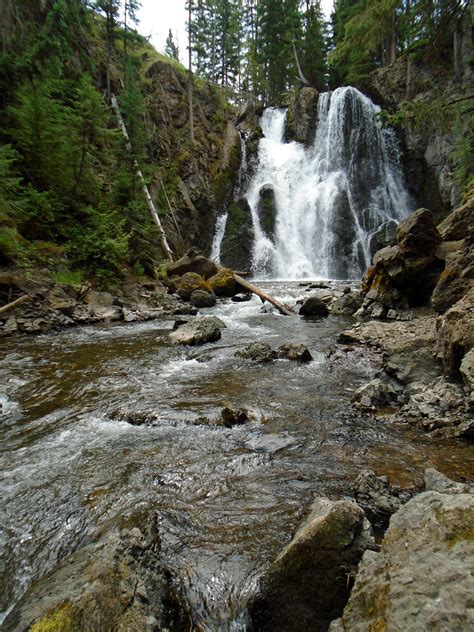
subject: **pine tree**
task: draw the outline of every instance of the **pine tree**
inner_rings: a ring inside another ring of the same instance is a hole
[[[171,29],[170,29],[166,40],[165,47],[165,54],[169,56],[172,59],[179,61],[179,51],[178,47],[175,43]]]

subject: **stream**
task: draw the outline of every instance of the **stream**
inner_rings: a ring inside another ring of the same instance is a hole
[[[159,513],[163,563],[176,575],[199,630],[246,630],[246,604],[262,571],[288,542],[315,494],[339,498],[350,495],[350,482],[367,466],[403,486],[421,482],[423,469],[431,466],[454,478],[474,476],[474,456],[462,443],[433,440],[418,431],[361,415],[349,405],[353,391],[374,373],[374,359],[365,349],[341,350],[330,355],[338,333],[352,323],[350,316],[308,320],[261,312],[261,303],[256,297],[245,303],[220,302],[211,312],[227,324],[220,341],[197,348],[173,347],[167,341],[172,322],[131,323],[78,328],[48,335],[2,339],[0,354],[2,501],[0,548],[2,610],[8,611],[33,581],[52,569],[56,562],[120,522],[122,516],[154,508]],[[264,366],[233,357],[236,350],[253,341],[269,342],[274,348],[289,341],[307,344],[315,361],[301,366],[282,359]],[[200,417],[218,418],[223,407],[246,408],[251,422],[231,429],[197,422]],[[283,302],[293,303],[308,294],[297,283],[268,281],[260,285]],[[127,420],[138,416],[145,424],[132,426]]]

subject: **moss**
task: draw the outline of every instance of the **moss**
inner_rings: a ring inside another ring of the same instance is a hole
[[[66,603],[53,610],[48,611],[48,613],[30,627],[30,632],[73,632],[74,628],[73,617],[73,607],[71,603]]]
[[[237,293],[237,285],[234,279],[233,272],[231,269],[225,268],[221,268],[216,275],[212,276],[208,281],[211,288],[217,296],[232,296]]]

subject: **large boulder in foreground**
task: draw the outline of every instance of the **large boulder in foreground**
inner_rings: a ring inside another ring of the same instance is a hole
[[[250,605],[250,615],[255,628],[262,632],[301,632],[305,631],[318,632],[326,631],[331,620],[340,615],[349,595],[350,576],[355,570],[365,550],[374,544],[370,526],[362,511],[356,504],[345,501],[334,502],[323,498],[315,501],[310,514],[290,543],[277,558],[266,575],[262,579],[260,589]]]
[[[441,493],[434,491],[428,491],[413,498],[392,517],[379,553],[366,552],[359,567],[355,584],[341,620],[332,623],[330,632],[411,631],[432,631],[455,632],[474,629],[474,613],[472,598],[474,590],[474,495],[470,493]]]
[[[206,317],[197,318],[184,324],[174,331],[169,334],[170,341],[176,345],[201,345],[210,342],[215,342],[221,338],[221,330],[227,326],[219,319],[213,316],[204,316]]]
[[[194,256],[186,255],[176,261],[168,264],[167,267],[167,272],[169,277],[176,276],[181,276],[188,272],[192,272],[198,274],[206,279],[214,275],[217,271],[217,267],[215,263],[203,256],[199,255]]]
[[[397,229],[397,240],[403,255],[418,258],[422,252],[424,256],[433,256],[442,239],[434,223],[432,214],[428,209],[420,208],[400,223]]]
[[[58,564],[53,571],[33,584],[4,622],[2,629],[6,632],[87,632],[95,631],[146,632],[167,628],[180,629],[189,628],[189,620],[177,611],[170,590],[168,576],[159,564],[159,539],[154,521],[139,528],[122,529],[120,533],[110,533],[97,543],[83,547]]]

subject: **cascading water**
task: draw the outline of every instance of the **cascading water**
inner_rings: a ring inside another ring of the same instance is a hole
[[[318,124],[313,145],[309,149],[296,142],[284,143],[286,110],[270,108],[263,113],[261,124],[264,136],[260,141],[258,166],[245,194],[252,212],[254,235],[252,270],[256,276],[275,278],[358,278],[370,262],[370,244],[375,235],[388,226],[398,222],[411,211],[411,201],[405,187],[394,135],[390,130],[383,129],[377,116],[380,109],[353,87],[346,87],[320,95],[318,107]],[[274,200],[274,229],[269,233],[261,216],[262,192],[271,190]]]

